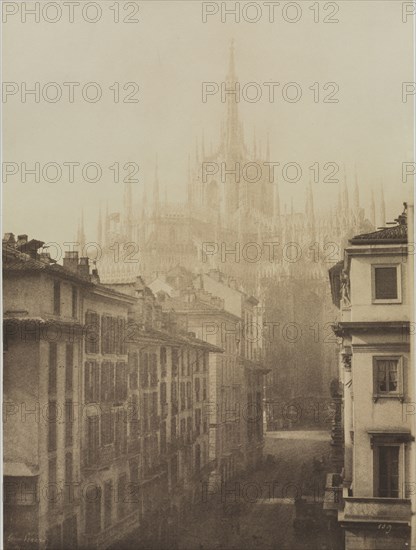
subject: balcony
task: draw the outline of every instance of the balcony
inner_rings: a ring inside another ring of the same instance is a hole
[[[327,514],[331,515],[336,515],[337,511],[342,509],[343,502],[342,499],[342,492],[343,488],[340,474],[334,473],[329,473],[326,477],[325,494],[324,498],[323,509]]]
[[[354,497],[345,497],[344,502],[344,510],[340,513],[339,520],[343,522],[374,523],[384,523],[397,524],[404,523],[410,525],[411,511],[411,503],[410,499],[383,498],[372,497],[368,498]]]

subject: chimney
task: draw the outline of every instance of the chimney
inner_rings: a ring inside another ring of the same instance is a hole
[[[23,235],[18,235],[17,240],[17,246],[20,247],[26,245],[28,241],[28,235],[26,234],[21,234]]]
[[[79,263],[77,269],[78,275],[85,278],[89,278],[89,261],[88,257],[82,257],[79,259]]]
[[[3,243],[13,246],[16,244],[15,237],[13,233],[5,233],[4,237],[3,238]]]
[[[100,282],[100,278],[98,273],[98,269],[95,267],[92,271],[91,277],[91,281],[96,284],[99,284]]]
[[[41,252],[39,255],[40,260],[44,262],[45,263],[49,264],[51,263],[51,259],[50,254],[49,252]]]
[[[78,273],[78,251],[66,251],[65,256],[63,260],[63,267],[74,273]]]

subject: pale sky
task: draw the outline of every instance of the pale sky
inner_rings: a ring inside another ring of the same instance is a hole
[[[225,79],[230,41],[234,37],[237,74],[242,85],[257,81],[264,91],[258,103],[240,102],[247,143],[252,146],[254,129],[264,148],[267,132],[270,137],[271,161],[299,163],[305,170],[314,163],[334,162],[345,166],[350,186],[357,167],[362,203],[368,208],[372,186],[378,198],[381,183],[384,187],[388,221],[397,216],[411,192],[411,179],[407,185],[401,182],[402,162],[413,160],[413,102],[402,103],[402,83],[415,80],[413,72],[413,19],[403,24],[401,1],[339,1],[338,23],[314,23],[313,1],[298,1],[302,11],[299,22],[288,23],[277,8],[275,23],[270,23],[266,7],[259,1],[262,16],[257,23],[221,21],[219,13],[203,24],[201,1],[139,1],[138,23],[114,23],[110,0],[98,2],[102,8],[102,17],[96,24],[84,22],[76,11],[74,24],[65,15],[56,23],[21,21],[21,14],[10,16],[3,28],[3,81],[16,83],[19,91],[3,104],[4,162],[32,163],[98,162],[104,171],[99,183],[89,183],[78,177],[72,184],[64,177],[60,183],[34,182],[30,175],[27,183],[20,183],[20,174],[10,176],[3,186],[3,232],[26,233],[39,240],[62,242],[74,239],[80,208],[84,208],[87,237],[95,238],[98,205],[108,202],[111,210],[121,207],[123,184],[113,182],[110,164],[132,162],[139,164],[139,182],[133,187],[137,203],[144,184],[151,190],[156,153],[158,157],[160,186],[167,186],[170,200],[183,199],[189,153],[194,154],[196,137],[204,133],[206,149],[217,144],[221,120],[226,109],[218,94],[202,103],[202,82],[221,82]],[[30,89],[37,83],[59,82],[65,95],[58,103],[20,101],[20,92],[25,81]],[[104,97],[97,103],[84,102],[77,87],[75,103],[68,103],[64,82],[99,83]],[[303,92],[298,103],[285,102],[278,90],[274,102],[270,104],[264,82],[280,82],[280,90],[286,82],[297,82]],[[306,175],[300,183],[281,183],[282,203],[294,200],[295,209],[304,210]],[[330,209],[336,202],[338,184],[314,183],[316,209]],[[139,103],[114,103],[111,87],[116,81],[122,84],[137,81]],[[314,103],[310,85],[337,82],[339,103]],[[120,2],[121,18],[127,13]]]

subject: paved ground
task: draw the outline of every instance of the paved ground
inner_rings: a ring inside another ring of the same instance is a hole
[[[326,520],[320,515],[315,523],[301,536],[296,535],[293,526],[295,515],[295,496],[300,493],[309,495],[308,500],[313,503],[323,497],[323,489],[325,474],[325,463],[320,462],[321,457],[329,454],[329,436],[327,432],[313,431],[295,431],[291,432],[267,432],[264,455],[273,455],[264,467],[239,480],[237,488],[234,484],[228,488],[225,505],[218,494],[210,504],[202,505],[194,518],[181,527],[179,546],[180,550],[241,550],[340,550],[340,546],[333,542],[327,529]]]

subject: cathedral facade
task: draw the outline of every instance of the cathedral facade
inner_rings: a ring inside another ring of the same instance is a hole
[[[329,396],[329,383],[336,375],[336,342],[325,342],[325,327],[335,318],[328,290],[328,269],[341,259],[343,247],[352,235],[372,230],[375,225],[376,210],[373,196],[368,220],[360,201],[358,180],[348,183],[345,176],[340,183],[337,204],[325,213],[315,208],[313,184],[309,183],[306,193],[304,212],[299,212],[281,205],[278,182],[270,176],[270,150],[268,138],[264,153],[255,141],[251,147],[247,145],[237,96],[232,92],[238,82],[235,66],[233,45],[231,46],[228,70],[225,81],[225,116],[216,148],[206,151],[203,138],[189,157],[185,201],[173,203],[163,197],[156,164],[151,196],[144,192],[140,205],[134,202],[131,184],[125,184],[122,210],[99,212],[97,237],[102,253],[97,265],[102,283],[129,282],[140,274],[148,284],[160,275],[180,266],[197,274],[217,269],[235,281],[241,289],[258,297],[266,324],[279,324],[280,330],[289,323],[308,336],[296,342],[287,333],[268,334],[266,364],[271,370],[268,383],[268,399],[272,401],[282,395],[294,398],[310,393]],[[378,210],[384,223],[385,211],[383,196]],[[78,243],[86,242],[82,226],[78,233]],[[310,328],[315,322],[320,324],[316,329]],[[258,177],[258,166],[263,168]]]

